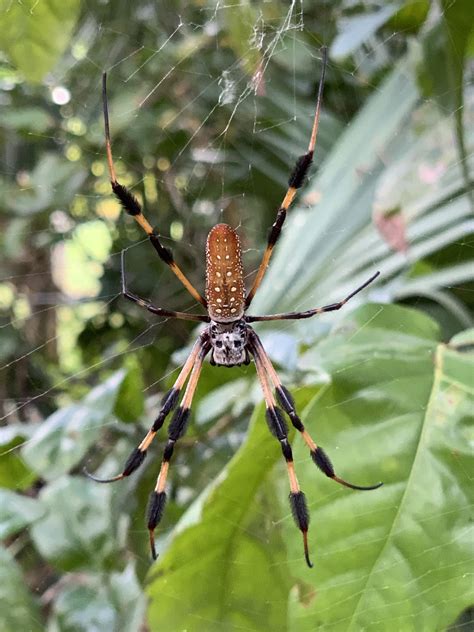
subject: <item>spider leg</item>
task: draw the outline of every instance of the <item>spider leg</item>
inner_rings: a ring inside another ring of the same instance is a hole
[[[246,299],[246,308],[250,305],[257,290],[260,285],[281,232],[282,227],[285,221],[287,212],[296,195],[298,189],[302,187],[308,171],[312,163],[317,138],[326,68],[327,64],[327,47],[322,47],[322,68],[316,104],[312,131],[308,147],[307,152],[299,157],[288,182],[289,187],[278,211],[275,221],[270,230],[266,249],[263,256],[251,289],[248,293]]]
[[[168,310],[152,305],[149,301],[142,298],[129,291],[128,290],[126,284],[125,259],[124,258],[125,250],[122,250],[121,255],[121,271],[122,291],[122,295],[126,298],[153,313],[162,316],[191,321],[208,322],[210,321],[209,317],[205,315],[193,314],[184,312],[180,312],[172,310]]]
[[[199,349],[186,390],[180,405],[176,410],[169,425],[168,432],[168,440],[164,449],[161,465],[155,488],[150,496],[147,513],[147,525],[149,533],[151,551],[153,559],[157,559],[154,536],[154,532],[162,517],[166,502],[166,496],[165,487],[171,458],[173,454],[175,443],[185,434],[189,419],[191,405],[201,371],[204,359],[210,348],[209,342]]]
[[[267,355],[261,342],[257,335],[251,331],[253,352],[269,375],[271,380],[275,386],[277,398],[281,406],[288,415],[293,425],[300,434],[310,450],[311,458],[318,468],[327,476],[338,483],[346,487],[357,490],[373,490],[383,486],[382,482],[369,486],[361,486],[350,483],[341,478],[335,473],[334,468],[328,456],[322,448],[316,444],[304,426],[296,412],[293,398],[287,389],[283,386],[279,377],[270,360]]]
[[[255,316],[250,315],[245,317],[247,322],[283,320],[292,320],[309,318],[317,314],[338,310],[344,306],[349,300],[364,289],[378,277],[381,272],[377,272],[360,286],[341,301],[324,306],[315,308],[301,312],[293,312],[269,315]]]
[[[113,160],[111,145],[109,117],[108,113],[107,90],[107,74],[103,73],[102,91],[106,149],[110,179],[113,192],[126,212],[131,215],[146,233],[162,261],[167,264],[195,300],[200,302],[205,308],[207,304],[205,299],[195,288],[176,263],[171,251],[162,245],[158,234],[152,227],[144,216],[142,210],[140,203],[131,191],[117,181]]]
[[[191,352],[181,370],[173,386],[164,396],[161,403],[161,407],[157,416],[151,427],[137,448],[134,449],[129,456],[122,471],[119,475],[106,479],[101,479],[96,477],[90,473],[84,468],[84,473],[93,480],[100,483],[109,483],[120,480],[131,475],[143,462],[146,456],[148,448],[170,412],[175,408],[180,393],[199,355],[207,345],[208,336],[203,334],[195,344]]]
[[[300,489],[294,466],[292,451],[288,438],[287,427],[281,410],[277,407],[260,353],[254,353],[254,357],[257,371],[266,404],[266,419],[271,433],[277,438],[281,445],[282,452],[286,462],[290,486],[289,502],[294,519],[303,536],[304,552],[306,562],[310,569],[313,565],[309,557],[309,553],[307,536],[309,524],[309,514],[306,503],[305,495]]]

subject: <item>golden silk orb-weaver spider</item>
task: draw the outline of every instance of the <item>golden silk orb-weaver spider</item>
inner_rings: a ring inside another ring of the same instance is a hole
[[[157,315],[207,323],[206,327],[198,337],[173,386],[164,396],[157,416],[141,443],[132,451],[121,474],[109,479],[99,479],[86,472],[89,477],[98,482],[107,483],[120,480],[132,474],[143,462],[152,441],[163,425],[167,416],[174,410],[155,488],[150,497],[147,514],[147,519],[152,557],[156,559],[154,532],[163,514],[166,501],[166,480],[175,445],[184,434],[189,420],[191,405],[205,357],[210,353],[210,364],[229,367],[249,364],[253,358],[265,401],[267,422],[271,433],[279,441],[288,472],[290,488],[289,500],[293,517],[303,536],[304,553],[307,564],[311,568],[308,545],[309,514],[304,494],[300,489],[294,466],[285,418],[286,414],[309,448],[312,460],[325,475],[344,486],[359,490],[371,490],[380,487],[382,483],[365,487],[352,484],[337,476],[329,458],[321,447],[315,443],[297,414],[293,398],[278,376],[257,334],[251,326],[251,322],[303,319],[325,312],[338,310],[348,301],[371,283],[378,276],[378,272],[341,301],[305,311],[255,316],[246,314],[265,273],[285,220],[288,209],[302,185],[312,162],[317,136],[328,51],[322,48],[323,62],[311,135],[307,151],[297,161],[288,183],[288,188],[269,233],[267,246],[250,290],[246,293],[243,277],[241,246],[236,231],[224,223],[213,227],[208,236],[206,248],[206,288],[204,297],[194,287],[176,263],[170,250],[162,245],[159,235],[144,217],[140,203],[128,189],[117,181],[112,156],[106,87],[106,74],[103,75],[103,103],[107,159],[112,189],[125,211],[134,218],[146,233],[162,261],[167,264],[189,292],[206,309],[207,315],[173,311],[154,306],[150,302],[135,295],[127,289],[123,253],[121,263],[122,295]],[[184,394],[178,407],[179,395],[187,382]]]

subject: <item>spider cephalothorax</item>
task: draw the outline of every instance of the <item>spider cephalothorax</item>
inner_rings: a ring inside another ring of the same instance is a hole
[[[253,357],[266,405],[266,418],[270,430],[280,444],[287,468],[290,487],[290,506],[297,525],[303,534],[305,558],[308,566],[312,566],[309,557],[307,536],[309,523],[309,516],[304,495],[299,486],[295,471],[285,418],[286,415],[309,449],[312,460],[325,475],[344,486],[354,489],[375,489],[382,484],[364,487],[354,485],[337,476],[327,454],[314,441],[297,414],[292,396],[280,380],[257,334],[248,323],[260,321],[310,318],[316,314],[337,310],[376,278],[378,272],[341,301],[305,311],[249,317],[246,312],[261,282],[284,223],[287,211],[304,180],[312,161],[316,141],[326,65],[326,50],[324,49],[322,70],[311,136],[307,152],[298,159],[289,180],[289,186],[268,236],[268,243],[250,291],[245,291],[240,243],[236,231],[226,224],[217,224],[209,233],[206,248],[206,284],[205,297],[194,287],[175,262],[172,253],[162,245],[159,235],[144,217],[140,204],[131,192],[117,181],[112,157],[107,106],[105,73],[103,79],[103,93],[107,156],[112,190],[124,208],[145,231],[160,257],[170,268],[190,293],[206,309],[207,314],[193,314],[160,308],[130,292],[126,287],[123,252],[122,257],[122,292],[125,297],[157,315],[208,323],[194,345],[173,386],[163,397],[159,411],[150,429],[139,445],[130,455],[121,474],[110,479],[101,479],[88,475],[99,482],[111,482],[129,476],[143,463],[149,446],[171,412],[175,408],[168,430],[168,439],[164,449],[160,470],[155,488],[150,497],[147,519],[152,553],[155,559],[154,531],[162,516],[166,500],[166,481],[175,444],[186,431],[191,405],[205,357],[210,352],[211,364],[229,367],[249,362]],[[185,392],[178,406],[179,396],[187,381]]]
[[[211,364],[230,367],[238,365],[250,363],[250,357],[246,347],[247,343],[248,326],[243,319],[232,323],[220,323],[211,321],[210,330],[210,340],[212,348],[210,359]]]

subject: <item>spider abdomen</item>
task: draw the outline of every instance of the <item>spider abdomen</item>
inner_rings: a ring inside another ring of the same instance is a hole
[[[235,321],[242,318],[245,308],[245,290],[243,278],[242,255],[239,237],[233,228],[225,224],[218,224],[209,232],[206,248],[206,293],[207,307],[210,318],[214,321],[223,323]]]

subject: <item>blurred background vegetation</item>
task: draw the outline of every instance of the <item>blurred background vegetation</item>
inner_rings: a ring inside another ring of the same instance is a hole
[[[105,2],[5,0],[0,3],[1,196],[0,361],[0,531],[3,541],[0,590],[1,630],[421,630],[468,629],[472,625],[472,533],[469,528],[472,487],[473,281],[474,15],[470,0],[263,2]],[[300,538],[286,504],[287,481],[278,446],[266,429],[253,367],[225,371],[206,366],[199,385],[191,428],[176,452],[170,479],[170,501],[157,535],[160,559],[151,566],[143,514],[157,474],[162,442],[135,476],[114,486],[98,486],[81,475],[84,466],[102,476],[119,472],[129,451],[141,439],[197,332],[189,323],[154,318],[120,297],[120,252],[125,248],[129,284],[137,294],[167,308],[196,309],[192,301],[111,195],[104,152],[100,81],[103,70],[108,70],[112,136],[118,176],[144,203],[147,215],[197,287],[203,288],[205,238],[211,226],[222,220],[239,229],[249,278],[255,269],[294,161],[307,145],[321,65],[320,46],[329,46],[329,61],[315,167],[287,223],[270,270],[252,307],[253,314],[307,308],[338,300],[379,268],[380,279],[344,311],[312,320],[258,327],[269,353],[295,395],[311,434],[327,448],[342,476],[366,484],[382,479],[386,487],[367,495],[335,488],[317,472],[296,437],[295,458],[311,511],[314,570],[304,567]]]

